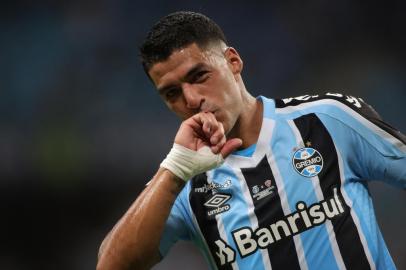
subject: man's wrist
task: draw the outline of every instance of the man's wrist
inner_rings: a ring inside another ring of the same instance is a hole
[[[169,170],[178,177],[183,180],[187,181],[196,175],[209,170],[217,167],[221,165],[224,161],[221,154],[214,154],[208,146],[205,146],[196,151],[189,149],[181,145],[175,143],[167,156],[160,166]]]
[[[168,176],[169,178],[176,183],[178,187],[182,187],[184,186],[186,182],[178,176],[175,174],[170,170],[164,167],[160,167],[159,170],[163,174],[169,175]]]

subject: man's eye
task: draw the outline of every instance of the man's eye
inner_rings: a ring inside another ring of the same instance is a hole
[[[209,77],[208,74],[209,74],[208,71],[204,70],[199,72],[195,75],[194,80],[194,82],[201,83],[199,82],[203,82]]]
[[[167,99],[171,99],[177,96],[179,92],[179,90],[177,89],[172,89],[165,92],[165,98]]]

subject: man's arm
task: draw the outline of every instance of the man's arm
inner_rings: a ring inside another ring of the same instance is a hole
[[[174,201],[183,187],[185,182],[166,169],[160,168],[149,184],[132,205],[104,240],[100,248],[97,269],[149,269],[160,260],[160,256],[158,248],[162,232]]]
[[[187,179],[199,173],[213,168],[213,161],[205,167],[209,160],[207,155],[199,152],[204,146],[209,146],[213,154],[221,154],[224,158],[242,144],[241,139],[233,139],[226,141],[222,124],[218,122],[212,113],[199,113],[184,121],[181,125],[175,139],[175,144],[187,149],[186,154],[195,154],[188,159],[180,155],[182,163],[178,168],[176,160],[164,163],[150,182],[144,190],[114,227],[104,240],[100,248],[97,270],[112,269],[116,270],[123,269],[148,269],[160,260],[159,247],[161,237],[169,214],[177,196],[182,189]],[[202,154],[202,163],[198,161]],[[180,156],[177,151],[175,156]],[[162,167],[174,168],[168,169]]]

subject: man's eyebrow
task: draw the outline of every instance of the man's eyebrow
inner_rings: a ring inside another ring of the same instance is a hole
[[[171,84],[169,85],[168,85],[161,87],[157,89],[160,95],[163,95],[166,91],[171,89],[177,86]]]
[[[190,69],[182,79],[187,81],[191,78],[196,74],[201,71],[201,69],[205,67],[205,64],[201,63],[197,63]],[[162,94],[166,91],[177,86],[170,84],[159,88],[158,87],[158,91],[161,95]]]
[[[198,63],[192,67],[187,73],[184,77],[185,80],[187,80],[193,77],[196,73],[200,72],[202,68],[204,68],[205,65],[202,63]]]

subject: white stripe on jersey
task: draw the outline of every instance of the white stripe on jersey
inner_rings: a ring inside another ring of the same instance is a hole
[[[338,107],[349,114],[373,132],[401,150],[401,151],[406,152],[406,145],[404,144],[398,139],[379,127],[349,107],[342,103],[336,100],[332,99],[322,99],[324,100],[319,100],[300,104],[295,106],[290,106],[282,108],[276,108],[276,113],[287,114],[306,109],[313,107],[317,105],[330,105]]]
[[[339,249],[334,230],[331,220],[326,220],[325,224],[330,243],[332,248],[335,259],[339,269],[346,269],[341,253]],[[293,120],[289,120],[287,121],[296,139],[296,142],[299,147],[305,147],[300,133]],[[324,196],[321,189],[320,185],[320,181],[318,176],[316,176],[311,178],[311,181],[313,185],[316,195],[317,199],[320,201],[324,200]]]
[[[362,230],[359,218],[358,217],[352,207],[353,203],[343,187],[345,181],[343,167],[344,169],[343,161],[341,155],[341,154],[335,144],[334,145],[334,146],[336,150],[338,159],[340,176],[341,181],[341,185],[340,189],[344,199],[346,203],[350,208],[350,213],[353,219],[355,225],[357,229],[363,247],[368,261],[372,270],[376,270],[376,267],[370,251],[368,245],[366,238],[363,231]]]
[[[227,243],[227,245],[231,245],[230,244],[228,241],[227,235],[225,231],[224,224],[222,220],[221,215],[215,215],[216,220],[217,224],[218,231],[220,236],[223,241]],[[213,171],[209,171],[207,174],[207,178],[208,184],[211,184],[213,181]],[[233,270],[239,270],[238,264],[235,260],[232,264],[231,262],[231,266]]]
[[[281,206],[285,216],[286,216],[292,213],[288,202],[287,195],[285,191],[284,184],[278,168],[271,149],[270,148],[267,155],[267,159],[273,173],[276,184],[277,184],[279,196],[281,201]],[[304,252],[302,242],[299,234],[293,236],[294,241],[300,267],[303,270],[308,270],[308,266]]]
[[[225,230],[224,225],[222,221],[221,215],[217,215],[215,216],[217,223],[218,231],[220,236],[228,245],[230,244],[227,240],[227,236]],[[233,270],[239,270],[238,264],[235,260],[231,265]]]
[[[259,227],[258,220],[255,214],[255,207],[246,182],[244,177],[240,169],[233,168],[233,170],[235,174],[238,178],[239,183],[240,183],[244,198],[248,208],[248,214],[250,221],[252,229],[255,230]],[[264,269],[268,269],[271,270],[272,268],[270,260],[270,257],[267,249],[261,249],[263,248],[259,249],[261,253],[263,262],[264,264]]]
[[[190,203],[188,203],[189,211],[191,213],[193,222],[203,244],[205,249],[204,248],[205,253],[207,256],[207,258],[209,261],[211,269],[218,269],[214,257],[213,259],[212,253],[211,253],[205,238],[203,234],[200,229],[199,225],[194,212],[191,207]]]

